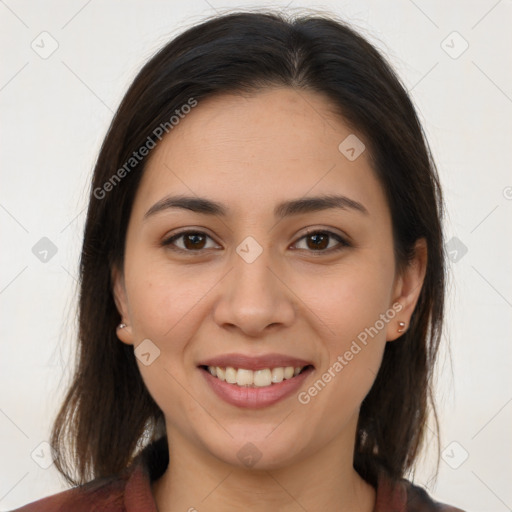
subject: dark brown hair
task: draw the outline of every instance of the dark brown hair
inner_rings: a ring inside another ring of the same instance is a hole
[[[163,414],[145,387],[136,363],[133,348],[119,341],[115,331],[120,319],[112,294],[111,268],[123,268],[126,229],[134,199],[148,157],[143,158],[127,171],[126,163],[141,146],[160,142],[154,130],[165,123],[193,98],[200,105],[203,98],[226,93],[249,93],[278,85],[322,94],[332,106],[334,114],[340,115],[367,142],[372,164],[390,205],[397,268],[402,269],[412,257],[414,244],[420,237],[427,241],[428,259],[424,284],[408,330],[398,342],[386,344],[383,361],[374,384],[361,405],[353,464],[361,476],[375,486],[379,468],[385,468],[393,478],[400,478],[412,467],[423,443],[429,410],[434,414],[436,433],[439,429],[432,393],[433,370],[440,339],[444,305],[445,269],[442,234],[442,197],[436,169],[419,120],[406,90],[379,52],[345,23],[327,15],[302,15],[295,18],[272,12],[235,12],[206,20],[173,39],[145,64],[127,91],[113,119],[102,146],[94,169],[80,263],[79,334],[75,374],[52,429],[51,444],[57,457],[54,464],[70,483],[77,484],[123,471],[143,446],[165,434]],[[122,178],[113,182],[113,175],[125,165]]]

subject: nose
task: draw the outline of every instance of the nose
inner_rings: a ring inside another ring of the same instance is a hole
[[[219,296],[214,309],[214,321],[224,329],[239,330],[249,337],[258,337],[265,334],[268,330],[282,328],[292,325],[296,316],[295,297],[291,289],[287,286],[284,272],[276,262],[271,261],[270,251],[266,248],[254,261],[246,260],[237,253],[233,252],[233,267],[226,277],[222,280],[218,289]]]

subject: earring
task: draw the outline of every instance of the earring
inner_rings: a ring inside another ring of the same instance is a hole
[[[400,323],[399,321],[399,327],[398,332],[401,333],[405,331],[405,329],[406,323],[401,321]]]
[[[117,327],[117,329],[122,329],[126,327],[127,327],[127,325],[123,323],[120,323]]]

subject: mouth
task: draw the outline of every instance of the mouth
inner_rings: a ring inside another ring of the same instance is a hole
[[[214,395],[231,405],[242,408],[261,408],[269,406],[278,402],[298,391],[305,381],[314,371],[314,365],[310,362],[305,360],[278,354],[270,354],[252,357],[241,354],[229,354],[200,362],[198,368],[205,380],[207,385]]]
[[[251,388],[263,388],[277,385],[281,383],[285,380],[289,380],[303,373],[313,369],[313,365],[309,364],[304,366],[283,366],[253,370],[245,368],[235,368],[230,366],[224,367],[219,366],[201,365],[198,367],[207,372],[216,379],[226,383],[240,387]]]

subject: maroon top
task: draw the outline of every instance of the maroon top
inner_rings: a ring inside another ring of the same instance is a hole
[[[168,463],[167,441],[165,437],[146,447],[134,460],[132,464],[117,476],[98,478],[81,486],[75,487],[31,503],[14,510],[11,512],[93,512],[159,512],[152,494],[151,483],[156,480],[164,473]],[[430,497],[424,489],[404,479],[394,483],[384,471],[379,473],[374,512],[465,512],[460,509],[436,502]]]

